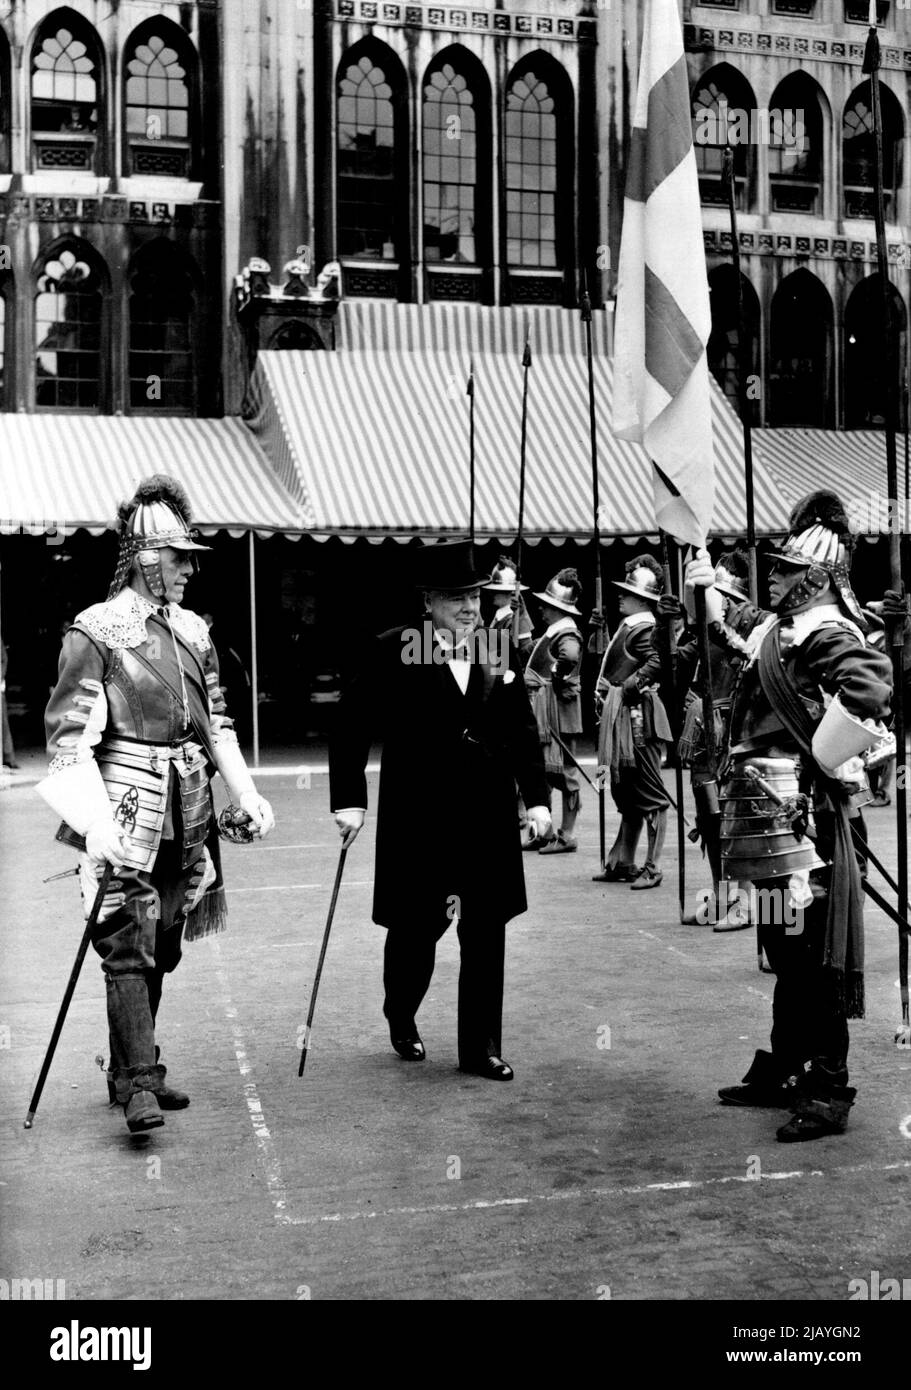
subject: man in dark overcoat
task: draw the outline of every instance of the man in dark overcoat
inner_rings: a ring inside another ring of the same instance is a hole
[[[528,810],[529,823],[542,838],[550,833],[549,796],[536,728],[509,633],[479,627],[480,588],[490,577],[477,569],[470,544],[427,546],[420,555],[417,578],[427,611],[419,622],[385,632],[368,647],[361,668],[343,693],[330,750],[331,803],[341,835],[349,844],[363,824],[367,805],[365,770],[373,737],[383,738],[378,806],[373,921],[387,929],[384,963],[385,1012],[395,1050],[406,1060],[422,1060],[426,1054],[414,1018],[431,982],[437,940],[456,922],[461,954],[458,1011],[458,1049],[460,1070],[499,1080],[510,1080],[514,1072],[502,1058],[501,1032],[506,923],[527,907],[515,791],[517,781]],[[481,833],[465,835],[480,822]]]

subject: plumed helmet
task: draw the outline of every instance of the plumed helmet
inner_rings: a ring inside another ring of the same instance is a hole
[[[575,568],[563,568],[548,583],[544,591],[534,593],[535,598],[551,607],[575,616],[582,616],[576,604],[581,595],[581,582]]]
[[[808,494],[795,505],[789,520],[789,533],[782,546],[767,557],[772,564],[805,570],[805,575],[787,594],[778,611],[785,614],[801,607],[822,590],[828,577],[842,610],[863,630],[867,631],[867,623],[850,583],[848,571],[856,540],[841,500],[833,491],[823,489]]]
[[[164,474],[155,474],[141,481],[131,499],[120,504],[115,525],[120,541],[117,565],[108,598],[116,596],[126,584],[134,559],[138,557],[144,578],[151,592],[157,597],[163,597],[164,589],[159,552],[166,547],[190,551],[203,551],[211,548],[197,542],[190,527],[191,512],[186,493],[176,480]]]
[[[495,566],[489,582],[483,586],[486,591],[515,593],[516,588],[517,575],[514,561],[510,557],[501,555]],[[519,589],[523,592],[528,590],[529,586],[519,583]]]
[[[749,599],[749,567],[747,557],[742,550],[734,549],[722,554],[718,559],[715,570],[715,588],[724,595],[737,601]]]
[[[662,569],[655,559],[646,553],[635,557],[625,564],[625,581],[611,581],[615,587],[644,599],[658,601],[664,589]]]

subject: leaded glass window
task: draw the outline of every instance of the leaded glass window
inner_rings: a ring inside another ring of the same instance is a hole
[[[396,123],[393,88],[384,71],[370,56],[364,55],[355,63],[345,68],[338,85],[337,140],[337,211],[339,256],[396,261],[397,200],[403,193],[395,187]]]
[[[98,94],[96,62],[85,41],[65,26],[40,40],[32,62],[32,130],[38,132],[93,132],[98,124]]]
[[[507,92],[505,122],[506,251],[508,265],[516,267],[556,268],[558,264],[557,235],[557,190],[558,136],[556,103],[545,82],[530,70],[513,82]]]
[[[82,258],[78,249],[60,250],[46,265],[38,281],[35,302],[36,386],[36,405],[40,407],[98,409],[101,397],[101,350],[103,299],[99,274],[93,264]]]
[[[473,94],[464,76],[447,63],[431,73],[424,89],[423,132],[424,255],[427,262],[443,261],[473,263],[478,259],[475,231],[478,173],[477,125]]]

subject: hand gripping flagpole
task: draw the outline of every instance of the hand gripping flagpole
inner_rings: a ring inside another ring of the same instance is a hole
[[[726,146],[723,155],[722,182],[727,194],[730,218],[732,249],[732,263],[735,277],[738,336],[738,403],[743,435],[746,517],[750,597],[753,604],[758,602],[757,550],[755,523],[751,421],[748,393],[748,382],[751,366],[750,340],[747,336],[736,207],[736,189],[732,146]]]
[[[603,610],[603,595],[600,538],[600,518],[597,431],[592,340],[592,308],[587,286],[587,277],[584,268],[582,272],[581,318],[585,328],[588,384],[592,477],[594,570],[594,606],[590,621],[588,651],[603,659],[605,648],[605,620]],[[599,778],[598,799],[600,861],[603,871],[606,859],[605,791],[603,783]]]
[[[520,448],[519,502],[516,559],[516,571],[515,608],[512,625],[512,639],[514,647],[519,648],[520,630],[522,554],[523,542],[526,473],[527,413],[529,376],[532,360],[529,339],[529,329],[527,323],[522,361],[523,373],[523,389],[521,423]]]
[[[887,492],[890,509],[898,502],[897,431],[898,354],[895,333],[895,314],[887,258],[883,164],[883,138],[879,75],[881,56],[877,28],[876,0],[870,0],[869,17],[870,29],[866,45],[862,71],[870,76],[875,143],[874,178],[874,214],[877,249],[877,261],[882,297],[884,358],[886,385],[885,438],[886,446]],[[908,876],[907,807],[905,779],[901,774],[906,755],[902,657],[904,638],[904,621],[900,614],[892,618],[890,641],[893,672],[893,713],[899,771],[896,780],[898,915],[906,924],[899,927],[899,974],[902,1012],[902,1022],[895,1035],[896,1046],[911,1047],[911,1014],[909,1008]],[[897,528],[889,528],[891,587],[900,594],[904,593],[901,571],[901,540]]]

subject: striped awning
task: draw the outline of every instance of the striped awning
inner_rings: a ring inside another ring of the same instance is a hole
[[[470,304],[417,306],[355,301],[340,306],[337,352],[270,351],[259,353],[243,414],[289,492],[295,497],[315,535],[422,537],[467,533],[469,521],[469,402],[466,392],[470,364],[474,370],[476,453],[476,533],[509,543],[517,526],[523,377],[521,359],[527,324],[533,359],[529,377],[525,530],[528,540],[590,539],[593,521],[588,388],[584,331],[578,312],[552,308],[486,308]],[[612,381],[606,312],[595,312],[593,326],[599,460],[600,528],[606,539],[656,535],[651,466],[641,446],[615,439],[610,428]],[[731,537],[746,530],[740,421],[713,382],[717,499],[712,533]],[[781,530],[781,498],[760,463],[754,479],[757,530]]]
[[[890,516],[887,477],[885,435],[883,431],[843,431],[795,428],[767,428],[754,431],[754,445],[770,475],[774,478],[788,509],[804,494],[821,487],[832,488],[843,501],[853,527],[857,532],[872,535],[886,534],[902,520],[903,504],[894,498]],[[899,472],[899,496],[904,497],[904,470],[900,443]],[[906,516],[903,529],[911,529]]]
[[[173,473],[185,488],[193,510],[194,524],[207,534],[224,529],[236,536],[250,530],[262,535],[305,529],[300,506],[282,486],[251,432],[236,418],[212,419],[147,416],[119,417],[48,413],[44,414],[0,414],[0,533],[67,534],[81,527],[98,536],[109,526],[119,500],[131,496],[140,477],[159,472]]]

